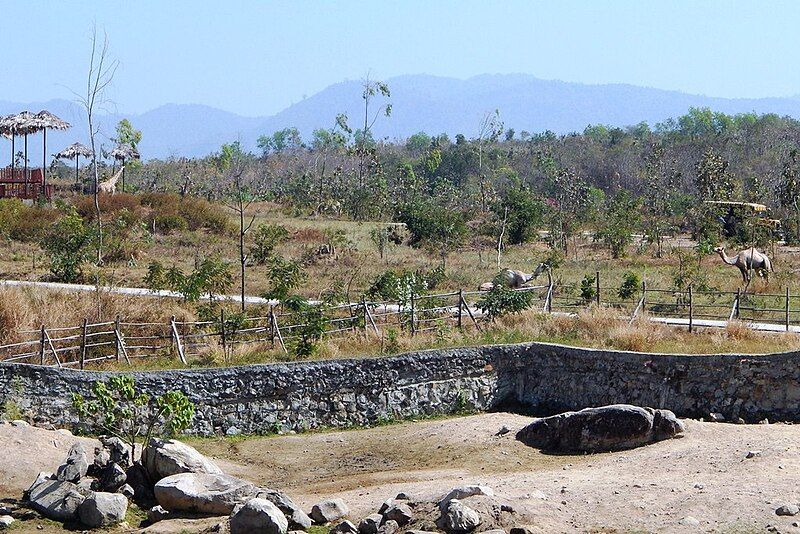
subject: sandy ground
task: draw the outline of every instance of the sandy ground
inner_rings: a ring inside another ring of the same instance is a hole
[[[687,421],[687,436],[625,452],[579,456],[547,456],[516,441],[512,435],[531,419],[505,412],[442,420],[427,421],[360,430],[267,438],[194,440],[191,444],[215,459],[229,473],[264,485],[282,489],[307,508],[321,498],[340,496],[351,506],[354,521],[377,509],[381,502],[402,490],[416,497],[439,496],[456,485],[477,483],[492,486],[499,496],[513,503],[539,532],[764,532],[771,524],[783,532],[800,531],[791,525],[800,518],[779,517],[773,512],[780,504],[800,502],[800,487],[796,481],[800,466],[800,427],[789,425],[731,425]],[[0,425],[0,496],[19,496],[38,471],[56,468],[74,438],[43,430]],[[681,523],[688,515],[700,521],[699,527]],[[505,425],[512,431],[502,436],[494,435]],[[748,451],[761,451],[752,458],[746,458]],[[181,525],[181,530],[193,532],[192,526]]]

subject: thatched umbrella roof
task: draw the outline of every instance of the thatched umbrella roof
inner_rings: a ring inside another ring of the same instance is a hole
[[[43,129],[65,130],[71,128],[70,124],[46,110],[42,110],[34,116],[34,121]]]
[[[115,158],[115,160],[138,159],[141,157],[137,150],[128,145],[119,145],[109,153],[109,157]]]
[[[6,117],[8,127],[12,135],[21,135],[25,136],[31,134],[39,132],[44,128],[37,119],[36,115],[28,111],[22,111],[20,113]]]
[[[78,156],[87,157],[85,158],[91,157],[93,153],[90,148],[80,143],[76,142],[63,150],[54,155],[58,159],[72,159]]]

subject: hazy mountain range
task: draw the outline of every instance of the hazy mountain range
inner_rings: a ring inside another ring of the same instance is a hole
[[[481,119],[486,112],[499,109],[506,128],[532,132],[551,130],[558,133],[581,131],[589,124],[630,125],[645,121],[652,124],[686,113],[689,107],[707,107],[728,113],[751,112],[766,113],[771,112],[800,118],[800,98],[727,99],[621,84],[592,85],[539,79],[529,75],[482,75],[464,80],[424,75],[405,75],[386,80],[391,90],[392,116],[378,118],[374,127],[375,138],[403,139],[417,132],[477,135]],[[345,81],[331,86],[269,117],[246,117],[207,106],[191,104],[167,104],[142,114],[126,115],[110,112],[101,113],[100,122],[106,145],[118,120],[125,117],[144,133],[140,148],[143,158],[164,158],[171,155],[201,156],[217,150],[223,143],[240,140],[247,149],[255,150],[257,136],[291,126],[298,128],[305,139],[316,129],[333,127],[337,113],[347,113],[353,126],[364,120],[360,81]],[[47,109],[74,125],[70,131],[48,133],[48,152],[55,152],[75,141],[88,142],[82,109],[76,103],[65,100],[53,101],[20,103],[0,101],[0,115],[21,111]],[[40,135],[30,141],[31,160],[36,163],[41,156]],[[0,165],[6,165],[7,142],[0,142]]]

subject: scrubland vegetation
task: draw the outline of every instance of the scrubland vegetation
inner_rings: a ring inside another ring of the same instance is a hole
[[[598,270],[604,286],[633,293],[638,283],[678,293],[693,289],[735,291],[740,285],[739,273],[712,254],[714,245],[727,244],[730,249],[757,246],[772,256],[775,271],[768,282],[754,281],[746,290],[757,293],[797,292],[800,183],[796,148],[800,146],[800,121],[773,115],[729,115],[693,108],[687,115],[651,127],[645,124],[624,128],[589,126],[584,132],[565,135],[505,130],[499,113],[488,113],[473,137],[417,134],[404,141],[374,140],[369,129],[353,130],[342,115],[331,130],[317,130],[308,141],[292,128],[259,138],[262,154],[245,153],[235,142],[204,158],[156,160],[128,165],[125,193],[99,196],[102,230],[92,198],[69,191],[73,170],[55,165],[51,171],[62,192],[52,204],[29,206],[15,200],[0,200],[0,234],[7,244],[0,252],[0,276],[7,279],[46,280],[176,290],[184,300],[136,300],[107,294],[51,296],[16,290],[6,292],[0,315],[8,330],[77,322],[80,317],[193,318],[208,316],[208,307],[238,307],[231,303],[199,304],[200,296],[238,292],[280,299],[314,299],[329,303],[356,302],[363,298],[397,301],[399,295],[474,288],[493,279],[501,267],[532,272],[540,262],[549,265],[556,287],[589,285]],[[540,339],[640,350],[696,349],[689,337],[666,328],[608,323],[598,319],[604,312],[595,309],[574,320],[541,317],[532,311],[501,316],[484,335],[451,331],[411,338],[402,333],[392,342],[397,350],[435,345]],[[736,326],[698,341],[697,351],[740,350],[751,345],[773,349],[793,347],[792,337],[749,338]],[[782,223],[781,229],[761,224],[756,217],[704,204],[707,199],[763,202]],[[386,352],[386,340],[325,341],[318,355]],[[268,358],[262,347],[244,359]],[[384,90],[376,85],[368,99]],[[373,103],[373,112],[389,111]],[[84,169],[89,184],[92,169]]]

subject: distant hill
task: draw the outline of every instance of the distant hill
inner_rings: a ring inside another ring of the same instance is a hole
[[[743,112],[774,113],[800,118],[800,98],[727,99],[621,84],[592,85],[539,79],[529,75],[483,75],[463,80],[425,75],[405,75],[386,80],[392,92],[393,113],[390,118],[379,117],[373,131],[377,138],[403,139],[419,131],[476,136],[483,114],[498,108],[506,127],[533,132],[548,130],[560,133],[583,130],[587,125],[600,123],[617,126],[626,126],[645,121],[651,124],[684,114],[691,107],[707,107],[730,114]],[[112,137],[115,123],[125,116],[144,133],[140,150],[145,158],[163,158],[171,155],[200,156],[217,150],[222,143],[240,140],[247,149],[255,150],[257,136],[291,126],[297,127],[307,139],[315,128],[331,128],[338,113],[347,113],[354,128],[363,120],[363,105],[359,81],[346,81],[332,85],[270,117],[245,117],[203,105],[167,104],[140,115],[100,114],[102,134]],[[0,101],[0,114],[29,110],[48,109],[76,126],[67,132],[54,132],[47,136],[52,153],[77,140],[86,142],[87,133],[81,108],[70,101],[55,100],[41,103],[14,103]],[[0,166],[6,160],[0,147]],[[41,146],[37,138],[31,146]]]

